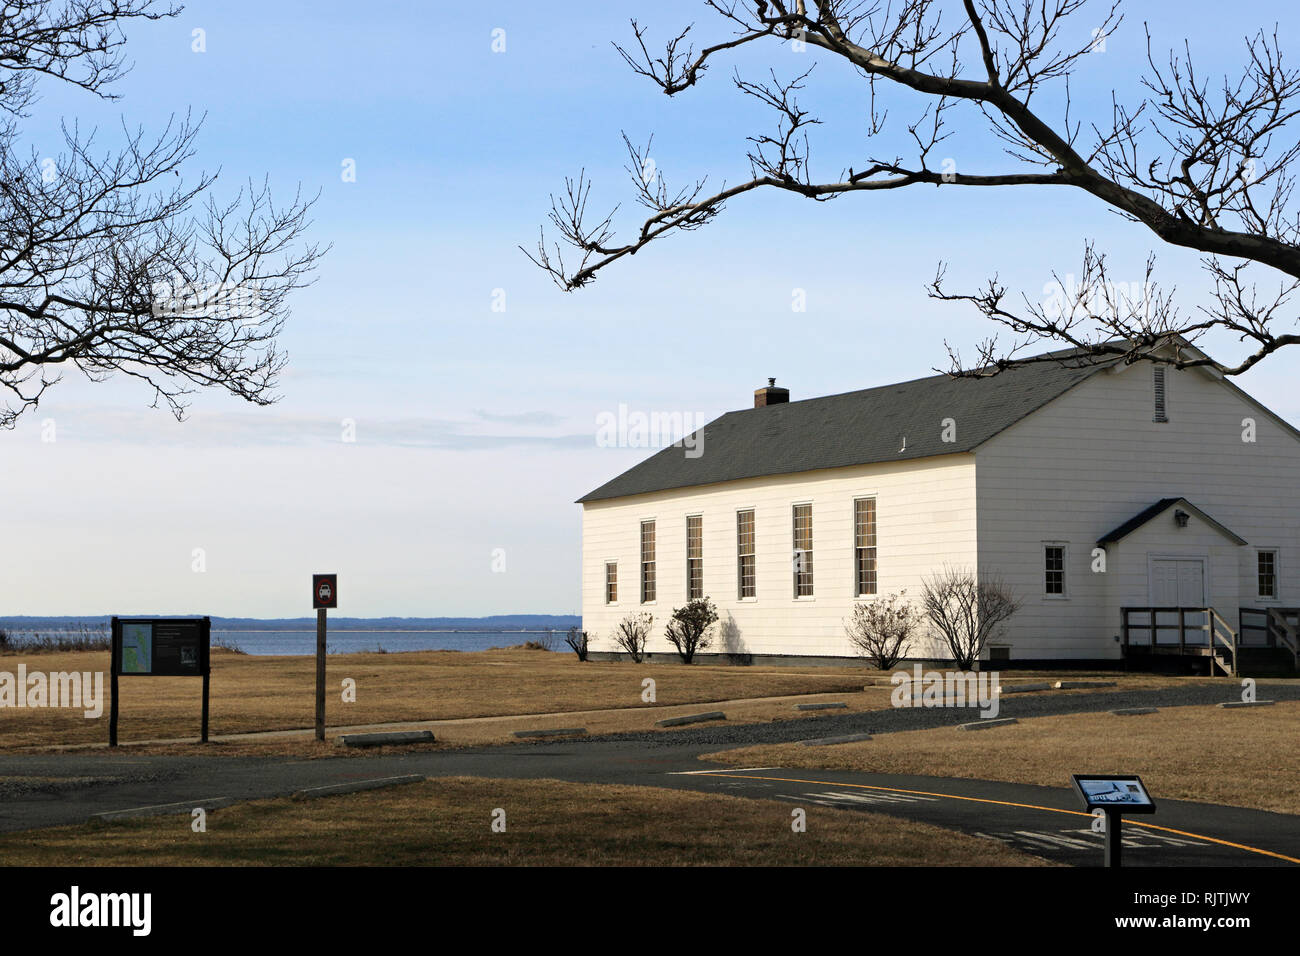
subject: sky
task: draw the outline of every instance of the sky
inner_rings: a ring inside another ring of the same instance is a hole
[[[624,409],[700,422],[752,404],[752,392],[773,375],[795,400],[920,377],[947,367],[946,343],[968,350],[993,331],[970,307],[927,299],[924,287],[944,261],[951,288],[972,291],[991,276],[1038,302],[1057,276],[1077,274],[1087,239],[1107,254],[1116,281],[1140,284],[1149,251],[1188,312],[1206,300],[1197,254],[1166,247],[1090,198],[1060,190],[917,188],[816,203],[783,194],[741,196],[708,228],[662,241],[602,273],[590,288],[566,294],[525,258],[564,179],[584,170],[594,181],[591,202],[626,232],[639,224],[621,134],[644,144],[669,185],[748,179],[746,137],[771,130],[769,113],[737,94],[732,77],[794,76],[816,63],[801,99],[823,122],[812,133],[816,178],[830,179],[873,156],[909,158],[904,122],[925,104],[907,93],[886,93],[893,134],[868,141],[866,83],[838,62],[776,42],[721,60],[699,87],[671,99],[626,67],[610,42],[629,43],[634,14],[658,43],[692,22],[703,43],[727,37],[727,28],[697,0],[577,5],[560,17],[547,3],[194,1],[176,18],[128,28],[131,70],[111,103],[47,81],[23,133],[37,155],[58,150],[60,121],[98,128],[106,149],[123,124],[157,130],[188,110],[205,121],[187,177],[218,170],[217,197],[265,177],[278,197],[318,194],[308,238],[332,246],[310,287],[297,294],[281,344],[290,358],[276,405],[260,409],[219,391],[197,395],[183,424],[153,402],[147,386],[123,376],[92,384],[72,372],[9,432],[0,432],[0,616],[141,613],[284,617],[308,615],[310,574],[338,572],[341,613],[354,617],[578,613],[581,511],[575,500],[654,451],[599,441],[599,421]],[[1158,52],[1187,43],[1200,69],[1212,76],[1239,68],[1246,34],[1276,24],[1285,49],[1299,41],[1300,13],[1283,3],[1242,3],[1228,27],[1216,3],[1147,1],[1081,65],[1071,85],[1073,118],[1105,123],[1112,93],[1136,102],[1146,57],[1145,20]],[[1280,352],[1237,383],[1290,421],[1300,423],[1300,352]],[[1008,164],[969,111],[953,111],[954,136],[936,149],[962,171],[999,172]],[[1055,119],[1060,99],[1047,94],[1039,107]],[[1072,27],[1091,35],[1087,12]]]

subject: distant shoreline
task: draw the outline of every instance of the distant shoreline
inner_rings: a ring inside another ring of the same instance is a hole
[[[520,614],[467,618],[367,618],[332,616],[329,622],[330,632],[371,633],[541,633],[566,631],[571,627],[581,627],[581,617],[576,615],[534,615]],[[0,629],[15,632],[77,632],[107,628],[111,619],[106,616],[13,616],[0,618]],[[238,632],[315,632],[315,617],[259,619],[210,616],[213,631]],[[118,617],[195,617],[200,615],[124,614]]]

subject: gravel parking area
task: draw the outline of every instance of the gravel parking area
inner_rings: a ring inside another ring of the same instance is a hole
[[[833,714],[759,724],[731,725],[721,723],[689,730],[615,734],[589,738],[593,740],[616,740],[665,746],[738,747],[761,744],[788,743],[818,737],[863,733],[876,734],[951,726],[979,719],[978,708],[936,707],[905,707],[850,714]],[[1225,682],[1159,689],[1086,693],[1049,691],[1016,695],[1002,698],[997,716],[1021,718],[1103,711],[1136,707],[1169,707],[1207,705],[1240,700],[1239,684]],[[1300,682],[1259,684],[1256,697],[1263,700],[1300,700]]]

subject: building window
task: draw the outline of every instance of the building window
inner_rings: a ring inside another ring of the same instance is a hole
[[[656,598],[655,526],[655,522],[651,520],[641,522],[641,603],[655,602]]]
[[[796,598],[813,596],[813,567],[812,508],[811,504],[793,505],[793,554],[794,594]]]
[[[1044,545],[1044,567],[1045,571],[1044,586],[1044,594],[1048,596],[1058,596],[1062,597],[1066,595],[1065,562],[1066,549],[1064,545],[1050,545]]]
[[[1258,597],[1265,599],[1274,599],[1278,598],[1277,585],[1277,552],[1273,550],[1261,550],[1257,553]]]
[[[756,583],[755,564],[756,560],[754,510],[738,511],[737,514],[738,598],[743,599],[756,597]]]
[[[605,564],[605,604],[613,604],[617,602],[617,562],[609,562]]]
[[[855,595],[860,596],[873,595],[877,594],[877,560],[876,501],[873,497],[854,500]]]
[[[1166,370],[1165,365],[1154,365],[1153,370],[1153,392],[1154,408],[1153,421],[1160,423],[1168,422],[1167,413]]]
[[[687,601],[703,598],[702,543],[702,515],[687,516]]]

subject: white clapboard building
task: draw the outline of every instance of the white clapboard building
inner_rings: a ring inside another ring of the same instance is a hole
[[[655,619],[648,649],[657,659],[672,652],[663,632],[673,609],[700,595],[714,600],[721,618],[710,653],[741,660],[850,658],[855,654],[843,628],[855,604],[903,590],[916,599],[924,579],[947,566],[1000,577],[1023,605],[985,655],[993,660],[1082,661],[1171,653],[1231,666],[1237,653],[1291,658],[1300,593],[1300,432],[1215,371],[1141,364],[1087,364],[1070,352],[987,378],[935,377],[795,402],[774,382],[754,393],[754,407],[724,414],[698,431],[685,446],[667,447],[582,497],[582,619],[598,657],[616,652],[614,626],[631,613],[650,612]],[[943,659],[926,640],[911,649],[911,658]]]

